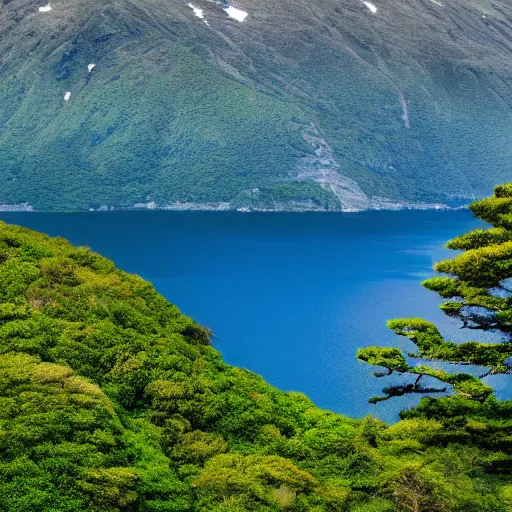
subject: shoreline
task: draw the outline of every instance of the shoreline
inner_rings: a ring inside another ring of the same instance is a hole
[[[233,207],[228,203],[185,203],[160,206],[153,203],[140,203],[130,207],[120,207],[103,205],[97,208],[70,210],[37,210],[27,203],[12,205],[0,204],[0,213],[90,213],[124,211],[142,211],[217,212],[260,213],[339,213],[343,214],[352,213],[358,213],[370,211],[386,211],[427,210],[444,211],[463,210],[468,208],[469,203],[457,206],[453,206],[443,203],[393,203],[389,202],[364,208],[325,209],[325,208],[304,207],[289,205],[276,208],[240,207]]]

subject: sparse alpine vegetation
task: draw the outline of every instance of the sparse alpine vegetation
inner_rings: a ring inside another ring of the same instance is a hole
[[[33,208],[37,210],[80,210],[131,207],[294,209],[323,210],[377,208],[404,203],[435,202],[454,204],[489,192],[493,184],[509,177],[511,170],[511,85],[512,12],[510,2],[481,0],[381,0],[371,3],[358,0],[240,1],[235,4],[205,0],[188,3],[184,0],[55,0],[51,2],[5,0],[0,11],[0,207]]]
[[[252,372],[227,365],[210,343],[210,332],[187,317],[154,290],[153,286],[139,277],[117,270],[113,263],[86,248],[76,248],[64,240],[0,222],[0,501],[2,512],[272,512],[407,512],[508,512],[512,504],[511,443],[512,403],[496,400],[490,388],[480,388],[477,380],[462,389],[454,380],[455,396],[423,400],[417,409],[404,412],[402,421],[390,426],[375,419],[354,420],[317,408],[304,394],[279,392]],[[475,364],[492,364],[496,371],[504,371],[509,345],[460,347],[441,340],[434,326],[418,321],[394,322],[398,334],[407,333],[425,356],[446,360],[466,358]],[[410,372],[409,364],[399,350],[374,348],[359,354],[360,358],[401,373]],[[506,224],[511,204],[508,192],[472,207]],[[483,288],[457,288],[466,282],[460,277],[445,295],[462,297],[464,307],[489,299]],[[451,243],[486,240],[498,235],[493,230],[489,236],[469,234]]]

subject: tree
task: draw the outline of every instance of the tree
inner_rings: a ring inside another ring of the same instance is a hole
[[[454,258],[437,263],[433,269],[447,275],[426,280],[421,284],[447,300],[439,306],[446,314],[460,320],[463,328],[479,331],[491,331],[501,335],[501,341],[494,344],[475,341],[458,344],[445,340],[434,324],[419,318],[391,320],[387,326],[397,334],[408,337],[417,347],[416,353],[409,353],[397,348],[369,347],[359,350],[357,356],[359,360],[385,368],[387,372],[373,373],[378,377],[384,377],[395,373],[416,375],[413,383],[389,386],[383,389],[384,395],[369,399],[373,403],[408,393],[430,393],[438,391],[446,391],[446,387],[431,388],[422,386],[422,377],[427,376],[432,377],[444,384],[452,385],[457,396],[482,403],[492,395],[493,389],[481,381],[485,376],[512,373],[512,345],[510,336],[512,329],[512,183],[496,187],[492,197],[471,203],[470,208],[476,217],[492,225],[490,229],[477,229],[449,241],[446,247],[463,252]],[[482,367],[482,373],[477,377],[465,372],[449,373],[424,364],[412,365],[409,359],[413,358],[427,362],[438,361],[452,364]]]

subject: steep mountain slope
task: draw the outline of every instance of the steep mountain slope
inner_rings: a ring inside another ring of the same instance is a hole
[[[0,204],[28,203],[37,209],[78,209],[156,205],[229,207],[353,209],[385,205],[383,198],[397,202],[448,201],[488,193],[494,183],[509,177],[512,170],[512,99],[511,90],[512,6],[503,0],[375,0],[374,4],[353,0],[240,1],[235,6],[248,14],[242,22],[228,15],[225,4],[204,0],[189,4],[180,0],[54,0],[51,4],[30,0],[4,0],[0,13]]]

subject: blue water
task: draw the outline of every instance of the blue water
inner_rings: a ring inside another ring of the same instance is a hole
[[[367,212],[355,214],[259,214],[191,212],[121,212],[70,214],[2,213],[0,219],[67,238],[76,244],[86,245],[114,260],[119,267],[152,281],[160,292],[201,323],[210,327],[215,334],[214,343],[229,363],[250,369],[281,389],[304,392],[319,406],[358,418],[369,413],[391,421],[395,420],[399,410],[415,404],[420,397],[406,396],[372,406],[367,403],[368,398],[378,393],[387,380],[372,378],[370,367],[355,361],[356,348],[370,345],[404,345],[410,342],[387,331],[386,320],[394,317],[421,316],[438,323],[444,333],[461,338],[459,326],[438,310],[439,296],[420,287],[421,280],[434,274],[431,269],[433,262],[451,254],[441,245],[452,237],[480,225],[467,211],[438,212],[407,211],[403,212]],[[503,380],[495,383],[506,388]]]

